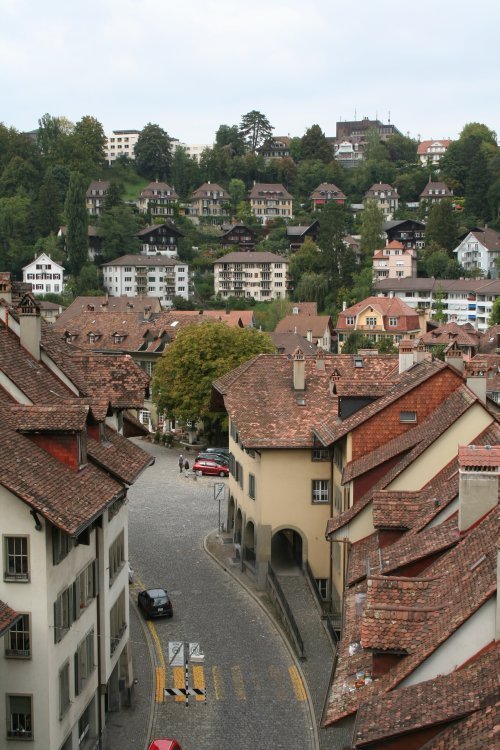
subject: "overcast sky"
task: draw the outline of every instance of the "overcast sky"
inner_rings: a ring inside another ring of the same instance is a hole
[[[159,124],[171,136],[188,143],[212,143],[219,124],[239,124],[242,114],[256,108],[267,116],[278,135],[302,136],[309,126],[317,123],[327,135],[335,135],[335,121],[367,117],[393,122],[400,131],[418,139],[457,137],[465,122],[481,121],[500,134],[500,0],[245,0],[5,0],[0,0],[0,121],[21,131],[35,129],[42,114],[66,117],[75,122],[87,114],[98,118],[107,134],[114,129],[142,129],[148,122]]]

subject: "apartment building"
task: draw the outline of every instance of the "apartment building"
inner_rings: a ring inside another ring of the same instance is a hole
[[[458,263],[468,271],[480,271],[483,275],[495,279],[499,278],[500,250],[500,233],[486,226],[484,227],[475,227],[462,238],[460,244],[452,251],[456,254]]]
[[[5,632],[0,657],[0,746],[8,748],[20,740],[29,741],[35,750],[97,748],[105,740],[107,712],[117,710],[128,697],[133,678],[128,608],[128,533],[127,488],[151,462],[151,457],[123,437],[124,411],[142,406],[149,378],[126,357],[85,353],[65,344],[52,329],[44,329],[34,297],[25,295],[17,307],[4,297],[0,309],[0,378],[8,399],[0,406],[0,508],[2,520],[2,576],[0,582],[0,596],[19,616]]]
[[[417,253],[415,248],[407,248],[403,243],[393,240],[387,244],[384,248],[375,250],[373,258],[373,274],[374,280],[386,278],[397,278],[416,277],[417,273]]]
[[[339,314],[336,326],[339,353],[341,353],[345,342],[349,335],[354,332],[359,332],[375,343],[387,339],[396,346],[402,339],[414,339],[421,331],[419,316],[415,309],[396,298],[389,299],[371,296],[345,309]]]
[[[289,263],[287,259],[269,252],[234,252],[229,253],[214,261],[214,292],[223,299],[234,296],[239,297],[253,298],[257,300],[268,300],[282,298],[286,298],[290,287],[290,280],[288,270]]]
[[[189,265],[164,256],[150,256],[129,254],[102,265],[104,287],[110,296],[124,296],[133,297],[143,295],[160,298],[162,305],[167,306],[172,304],[174,296],[180,296],[187,300],[189,296]]]
[[[293,198],[282,184],[255,183],[249,194],[249,201],[252,212],[259,222],[265,224],[277,218],[290,219],[293,215]]]
[[[110,165],[120,156],[126,156],[131,159],[135,159],[134,149],[140,135],[140,130],[114,130],[112,133],[106,136],[105,150],[107,163]]]
[[[230,199],[229,193],[224,188],[217,184],[209,182],[203,184],[192,193],[189,212],[191,216],[210,218],[214,220],[214,223],[221,223],[222,218],[228,219],[230,215],[229,203]]]
[[[366,192],[364,198],[364,202],[370,201],[374,201],[378,207],[383,212],[385,221],[391,221],[395,212],[397,211],[399,204],[399,195],[396,189],[390,185],[380,182],[371,186]]]

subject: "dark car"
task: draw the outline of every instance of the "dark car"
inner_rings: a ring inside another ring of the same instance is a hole
[[[193,471],[198,474],[207,475],[214,475],[222,477],[229,475],[229,466],[225,463],[221,463],[215,459],[197,459],[193,467]]]
[[[154,617],[173,617],[173,606],[167,593],[164,589],[158,588],[141,591],[138,595],[138,604],[144,613],[147,619]]]
[[[213,453],[229,457],[230,453],[229,448],[225,447],[207,447],[204,452],[211,453]]]
[[[196,462],[203,459],[214,460],[225,465],[229,465],[229,457],[222,454],[218,454],[214,452],[203,451],[198,453],[196,458]]]

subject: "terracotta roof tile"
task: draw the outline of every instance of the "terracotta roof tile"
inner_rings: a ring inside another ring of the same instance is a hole
[[[441,676],[368,700],[361,704],[356,721],[353,746],[358,748],[419,730],[463,718],[489,705],[497,691],[500,668],[500,644],[489,651],[479,656],[470,664],[459,670],[447,675]]]
[[[106,313],[115,312],[121,314],[125,312],[135,312],[136,315],[143,314],[145,309],[150,309],[152,314],[160,312],[162,309],[159,297],[131,297],[124,295],[113,297],[106,295],[96,296],[78,296],[63,312],[59,317],[57,321],[59,329],[63,329],[67,327],[70,321],[83,312]]]
[[[142,450],[118,433],[106,428],[105,433],[105,440],[98,442],[88,436],[87,449],[88,455],[94,463],[103,468],[119,480],[128,485],[133,484],[141,473],[155,461],[150,454]]]
[[[451,322],[439,326],[431,331],[423,334],[418,339],[427,346],[436,346],[440,345],[454,343],[458,346],[464,346],[478,348],[481,340],[481,333],[470,328]]]
[[[481,469],[486,471],[494,469],[498,472],[500,468],[500,445],[470,445],[459,447],[459,464],[461,469],[468,470],[472,469],[477,470]]]
[[[291,200],[292,196],[281,183],[256,183],[249,192],[249,199],[256,199],[270,193],[274,197],[275,194],[282,199],[287,199]]]
[[[420,748],[422,750],[493,750],[498,747],[500,727],[500,701],[472,713],[469,717],[446,729],[433,739]]]
[[[20,618],[21,616],[7,605],[7,604],[0,600],[0,637],[4,635]]]
[[[3,411],[4,419],[16,430],[22,433],[47,431],[56,432],[81,432],[85,427],[89,408],[83,404],[77,403],[70,403],[50,406],[30,405],[13,405]]]
[[[315,316],[307,314],[291,314],[279,321],[275,329],[275,333],[298,333],[306,338],[310,330],[312,335],[315,339],[322,338],[327,330],[333,331],[332,321],[330,316],[318,315]]]

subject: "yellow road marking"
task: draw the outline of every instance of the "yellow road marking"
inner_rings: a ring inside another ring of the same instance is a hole
[[[148,621],[147,623],[155,644],[155,647],[157,658],[161,667],[165,670],[165,662],[163,653],[160,641],[156,630],[152,622]]]
[[[221,671],[219,667],[215,666],[212,669],[212,676],[214,689],[215,699],[219,700],[225,697],[224,683]]]
[[[242,701],[246,700],[243,677],[241,667],[236,665],[231,668],[232,679],[237,699]]]
[[[185,688],[185,667],[173,667],[174,688],[182,689]],[[185,696],[180,695],[174,697],[175,702],[185,702]]]
[[[292,666],[288,669],[295,696],[298,701],[306,701],[306,693],[304,688],[303,683],[298,670],[296,666]]]
[[[193,682],[193,686],[198,689],[205,689],[205,685],[204,666],[194,665],[192,666]],[[206,696],[202,695],[196,695],[195,697],[196,701],[204,701]]]
[[[157,666],[156,670],[156,686],[155,699],[157,703],[164,703],[165,673],[165,669]]]

